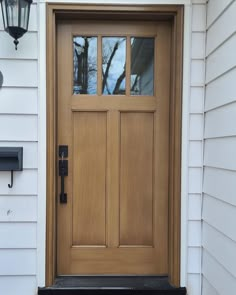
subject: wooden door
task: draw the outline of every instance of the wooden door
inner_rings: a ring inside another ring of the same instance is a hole
[[[65,178],[65,190],[67,194],[67,204],[61,204],[58,197],[57,207],[57,275],[104,274],[138,274],[149,275],[154,274],[163,275],[168,273],[168,183],[169,151],[169,119],[171,26],[168,22],[88,21],[71,22],[60,21],[57,28],[57,144],[68,146],[68,174]],[[58,175],[58,196],[61,188],[61,179]]]

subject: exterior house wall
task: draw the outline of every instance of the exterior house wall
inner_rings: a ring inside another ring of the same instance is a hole
[[[203,192],[204,190],[203,203],[203,266],[202,270],[203,274],[203,295],[210,295],[231,294],[235,293],[236,283],[236,236],[235,227],[236,205],[235,190],[236,192],[236,160],[235,156],[236,144],[236,126],[235,122],[236,114],[236,0],[209,0],[207,6],[207,35],[206,58],[206,87],[205,110],[204,179]]]
[[[147,66],[147,67],[144,72],[140,77],[140,82],[139,80],[140,86],[140,93],[145,95],[145,94],[149,95],[153,95],[153,79],[150,77],[153,77],[154,68],[153,59]]]
[[[37,282],[36,276],[37,266],[37,216],[38,190],[37,185],[38,179],[38,156],[37,154],[38,128],[38,52],[37,48],[38,38],[37,29],[37,6],[35,2],[32,6],[29,28],[29,32],[20,41],[17,52],[15,50],[12,38],[3,31],[3,24],[0,16],[0,69],[4,77],[4,81],[3,86],[0,90],[0,146],[24,146],[23,172],[14,172],[14,185],[12,189],[7,188],[10,182],[10,172],[0,172],[0,294],[12,295],[19,294],[31,295],[35,294]]]
[[[41,48],[45,45],[41,42],[44,35],[40,36],[42,31],[42,24],[38,25],[42,20],[37,19],[40,5],[44,11],[44,0],[33,2],[31,13],[29,31],[21,40],[16,52],[12,40],[2,29],[2,20],[0,15],[0,68],[4,77],[3,87],[0,91],[0,146],[24,146],[24,172],[14,173],[14,187],[10,190],[7,185],[10,180],[10,173],[0,171],[0,294],[9,295],[34,295],[38,285],[42,286],[44,274],[44,265],[42,257],[44,257],[44,240],[40,238],[44,233],[45,218],[46,214],[42,204],[45,200],[41,184],[40,168],[42,164],[39,160],[42,143],[39,135],[46,132],[45,123],[39,114],[46,113],[45,105],[46,97],[39,87],[44,82],[44,73],[38,69],[46,67],[44,63],[45,57],[40,56]],[[186,217],[182,221],[183,225],[182,256],[182,284],[187,286],[189,295],[200,295],[201,273],[201,215],[202,169],[203,121],[204,80],[205,70],[204,62],[205,42],[205,29],[206,11],[205,0],[192,0],[192,6],[188,0],[172,1],[149,0],[141,3],[154,3],[158,4],[170,2],[176,4],[187,3],[187,8],[191,10],[191,23],[186,24],[185,28],[193,27],[189,35],[185,36],[186,48],[190,50],[190,56],[185,52],[187,59],[187,67],[191,74],[189,81],[185,88],[189,90],[186,100],[187,113],[184,114],[186,133],[183,140],[185,144],[186,160],[185,167],[186,172],[183,176],[186,187],[183,191],[183,211],[186,206]],[[141,1],[131,1],[110,1],[114,3],[130,3],[136,4]]]

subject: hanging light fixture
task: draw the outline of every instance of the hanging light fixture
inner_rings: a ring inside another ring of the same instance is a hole
[[[18,39],[24,35],[27,32],[28,28],[30,9],[30,5],[31,7],[32,0],[0,0],[1,4],[3,20],[4,27],[5,31],[9,33],[9,35],[13,37],[14,39],[15,48],[17,51],[17,46],[19,42]]]

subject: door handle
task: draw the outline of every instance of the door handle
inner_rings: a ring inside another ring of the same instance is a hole
[[[66,146],[59,146],[59,157],[61,157],[61,160],[59,160],[59,176],[61,176],[61,188],[60,199],[60,203],[67,203],[67,193],[65,193],[65,188],[64,181],[65,176],[68,176],[68,160],[65,160],[64,157],[68,157],[68,147]]]

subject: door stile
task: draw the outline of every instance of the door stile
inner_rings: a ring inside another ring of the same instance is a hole
[[[63,83],[70,83],[72,74],[68,68],[64,63],[63,53],[65,52],[69,60],[72,60],[72,48],[69,46],[71,42],[71,36],[67,34],[68,28],[68,24],[66,27],[62,26],[57,26],[58,38],[57,48],[58,82],[58,91],[57,96],[58,100],[57,109],[57,124],[58,144],[56,149],[57,153],[57,163],[59,159],[58,154],[58,145],[67,145],[68,147],[68,177],[66,177],[65,186],[65,191],[67,194],[67,204],[62,204],[59,202],[60,186],[60,180],[57,184],[57,191],[56,195],[58,216],[57,217],[57,226],[68,229],[63,231],[66,234],[62,236],[60,231],[58,231],[57,242],[57,247],[58,257],[60,257],[61,269],[68,269],[70,266],[69,252],[70,246],[70,242],[72,239],[71,217],[72,201],[71,197],[73,192],[72,187],[73,164],[72,157],[73,152],[72,150],[71,133],[63,132],[63,130],[69,130],[72,132],[71,128],[73,117],[71,117],[69,106],[70,104],[70,88],[69,90],[63,87]],[[65,77],[63,74],[63,81],[60,75],[61,72],[66,72]],[[65,221],[62,224],[61,220]],[[63,117],[63,120],[59,119]]]
[[[115,110],[109,110],[108,113],[108,158],[107,165],[108,163],[107,172],[107,213],[106,211],[107,219],[107,246],[113,248],[119,247],[119,168],[120,150],[119,146],[120,138],[120,112]]]
[[[160,212],[167,212],[170,205],[169,198],[164,198],[167,190],[169,196],[169,164],[165,165],[169,162],[169,148],[170,144],[169,139],[169,132],[161,132],[161,121],[166,127],[166,131],[170,129],[169,122],[170,118],[169,105],[170,87],[164,87],[158,88],[158,85],[164,83],[170,86],[170,77],[171,59],[166,58],[164,64],[162,61],[162,57],[168,57],[170,53],[171,34],[171,25],[161,28],[161,24],[158,28],[156,44],[157,50],[161,52],[161,54],[156,54],[156,66],[155,73],[156,71],[157,82],[155,86],[157,90],[157,109],[154,119],[155,117],[156,139],[155,137],[156,144],[155,159],[156,167],[160,167],[155,178],[154,187],[154,192],[159,192],[159,197],[155,199],[155,204],[154,208],[161,208]],[[156,222],[155,221],[156,226],[155,230],[158,234],[155,237],[161,236],[165,237],[162,253],[158,253],[162,259],[160,263],[164,268],[168,263],[169,259],[168,254],[168,246],[169,242],[168,227],[166,229],[165,225],[169,223],[168,213],[166,216],[161,215],[159,216],[155,216]],[[155,244],[159,243],[158,239],[156,239]],[[158,246],[157,251],[159,252],[160,248]],[[164,155],[164,157],[160,157],[160,155]],[[160,153],[156,152],[158,149]],[[165,259],[168,258],[168,261]]]

